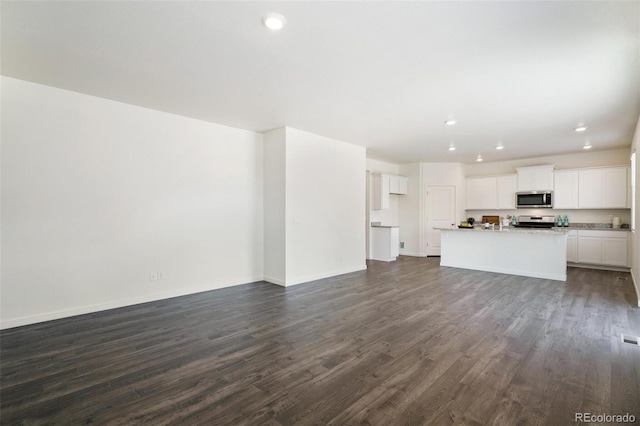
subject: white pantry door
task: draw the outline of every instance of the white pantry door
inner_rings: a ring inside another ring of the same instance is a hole
[[[441,238],[440,231],[433,228],[456,226],[455,207],[455,186],[427,186],[427,195],[426,197],[427,209],[426,227],[427,231],[427,245],[426,250],[427,256],[440,256],[441,252]]]

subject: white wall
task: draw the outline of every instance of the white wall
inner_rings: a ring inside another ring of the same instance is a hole
[[[263,277],[263,220],[262,135],[254,133],[9,78],[2,77],[2,218],[1,327],[9,327],[259,280]],[[149,281],[150,272],[162,272],[162,280]]]
[[[290,128],[286,129],[286,286],[335,275],[366,269],[365,254],[365,181],[366,153],[365,148]]]
[[[285,153],[286,133],[284,128],[280,128],[264,133],[264,258],[264,279],[269,282],[285,286],[286,271],[285,267],[286,261],[286,243],[285,239],[286,227],[286,158]]]
[[[404,243],[404,248],[400,249],[400,255],[417,256],[427,256],[424,249],[422,220],[423,210],[422,163],[399,165],[399,174],[408,177],[408,193],[405,195],[398,196],[398,210],[400,241]]]

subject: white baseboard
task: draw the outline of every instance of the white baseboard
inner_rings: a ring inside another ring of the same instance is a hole
[[[327,278],[345,274],[359,271],[366,270],[367,268],[366,264],[358,266],[346,268],[332,271],[328,273],[324,273],[315,275],[310,275],[289,280],[285,278],[287,287],[294,285],[296,285]]]
[[[263,280],[269,283],[274,284],[285,287],[286,285],[285,281],[280,279],[271,277],[265,276]]]
[[[427,257],[427,255],[423,253],[407,252],[401,250],[400,253],[401,256],[420,257]]]
[[[211,285],[191,287],[167,292],[157,293],[131,298],[90,305],[81,306],[68,309],[10,319],[0,321],[0,329],[6,329],[75,316],[144,303],[193,294],[255,282],[263,281],[263,277],[255,277],[242,280],[237,280],[225,282],[219,282]]]
[[[504,268],[497,268],[487,267],[483,265],[461,265],[453,263],[445,263],[441,261],[440,265],[443,266],[483,271],[507,274],[512,275],[523,276],[561,281],[567,281],[567,274],[550,274],[540,273],[533,271],[524,271],[516,269]]]
[[[568,261],[567,266],[571,267],[575,267],[588,269],[607,270],[611,271],[628,272],[631,270],[627,267],[621,267],[605,265],[596,265],[579,263],[569,262]]]

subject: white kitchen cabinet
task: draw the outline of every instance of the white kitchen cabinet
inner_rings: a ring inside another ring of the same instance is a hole
[[[573,230],[568,232],[567,239],[567,262],[578,262],[577,249],[577,231]]]
[[[390,180],[389,175],[373,174],[372,177],[372,192],[371,209],[374,210],[388,209],[390,204]]]
[[[628,252],[628,233],[623,231],[589,230],[579,230],[577,240],[578,262],[581,263],[625,267],[629,267]]]
[[[578,204],[579,208],[590,208],[594,209],[607,208],[629,208],[629,167],[625,166],[618,167],[596,168],[579,170],[578,195]]]
[[[372,174],[372,190],[371,209],[374,210],[388,209],[390,202],[390,194],[408,194],[408,177],[384,174]]]
[[[393,175],[388,175],[389,181],[389,193],[396,194],[398,193],[399,187],[398,177]]]
[[[496,209],[498,205],[497,178],[495,177],[482,177],[478,178],[468,178],[466,181],[466,209]]]
[[[588,170],[579,170],[579,208],[600,208],[602,205],[602,174],[600,169],[592,169]]]
[[[602,204],[603,208],[614,208],[618,207],[623,208],[630,208],[627,197],[630,176],[629,167],[620,167],[616,168],[608,168],[602,169]]]
[[[578,240],[578,263],[600,264],[602,261],[602,245],[600,237],[593,237],[581,236]]]
[[[389,187],[389,192],[392,194],[397,194],[402,195],[407,194],[408,186],[408,178],[403,176],[389,175],[390,184]]]
[[[554,165],[545,165],[543,166],[537,166],[516,168],[518,179],[517,187],[518,191],[539,191],[543,190],[550,191],[554,189]]]
[[[408,178],[404,176],[398,176],[398,190],[397,194],[404,195],[408,194]]]
[[[578,200],[578,196],[579,172],[576,170],[564,170],[560,171],[556,171],[554,175],[554,182],[553,205],[555,209],[576,209],[579,207]]]
[[[516,209],[515,195],[517,190],[517,175],[514,174],[512,175],[497,176],[497,209]]]
[[[399,227],[371,227],[371,259],[383,261],[395,261],[399,253]]]
[[[624,267],[629,266],[628,261],[628,240],[620,238],[602,238],[602,265],[620,266]]]

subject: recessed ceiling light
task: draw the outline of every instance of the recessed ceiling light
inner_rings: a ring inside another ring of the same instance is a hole
[[[587,126],[586,126],[582,124],[580,125],[578,125],[575,129],[576,132],[583,132],[587,130]]]
[[[504,146],[502,144],[498,144],[496,147],[496,150],[500,150],[504,149]]]
[[[587,143],[584,144],[582,148],[585,149],[591,149],[592,147],[592,145],[591,144],[587,142]]]
[[[450,145],[448,149],[450,151],[455,151],[456,149],[456,147],[454,145]]]
[[[280,14],[274,13],[268,13],[262,17],[262,21],[263,25],[269,29],[273,31],[277,31],[282,29],[286,24],[286,18]]]
[[[450,119],[445,121],[445,124],[451,126],[456,124],[456,120],[452,119]]]
[[[478,162],[482,162],[483,160],[482,156],[480,155],[478,155],[476,161]]]

